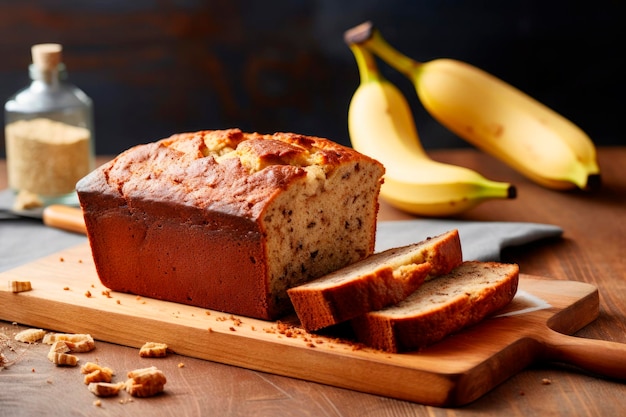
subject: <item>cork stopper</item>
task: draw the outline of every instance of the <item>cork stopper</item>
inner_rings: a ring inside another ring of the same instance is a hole
[[[36,67],[43,71],[48,71],[54,69],[56,69],[61,61],[62,55],[62,47],[60,44],[52,43],[47,43],[45,44],[39,44],[32,46],[31,51],[33,63]]]

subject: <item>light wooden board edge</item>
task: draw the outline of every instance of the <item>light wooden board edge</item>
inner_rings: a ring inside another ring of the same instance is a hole
[[[149,341],[165,342],[179,354],[359,391],[436,406],[456,406],[471,402],[534,361],[538,353],[529,350],[520,334],[505,332],[501,345],[491,347],[487,341],[477,356],[462,348],[468,339],[473,345],[482,332],[509,328],[520,316],[489,319],[424,351],[405,354],[392,354],[361,347],[328,337],[299,332],[281,332],[279,323],[246,318],[189,306],[117,293],[110,293],[99,283],[87,248],[79,246],[1,274],[1,281],[27,279],[33,282],[34,291],[16,294],[0,289],[0,319],[60,332],[89,333],[99,340],[135,347]],[[581,308],[597,289],[588,284],[565,281],[555,281],[522,275],[520,290],[531,286],[535,295],[552,300],[558,294],[558,302],[551,301],[552,307],[535,313],[537,326],[545,326],[545,322],[561,310],[578,301]],[[485,372],[489,365],[486,360],[497,355],[500,363],[511,363],[499,373]],[[566,323],[568,330],[578,330],[596,317],[591,317],[586,323]],[[72,272],[68,274],[68,265],[72,265]],[[586,307],[594,311],[597,306]]]

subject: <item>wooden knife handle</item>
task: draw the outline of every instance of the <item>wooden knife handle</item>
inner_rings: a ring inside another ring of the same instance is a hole
[[[86,229],[83,214],[80,208],[61,205],[50,205],[43,210],[43,221],[45,225],[77,233],[86,234]]]
[[[593,339],[589,339],[564,335],[560,333],[550,330],[550,335],[544,341],[547,351],[547,359],[551,361],[564,363],[576,366],[584,370],[594,373],[598,375],[622,380],[626,380],[626,344],[622,343]]]

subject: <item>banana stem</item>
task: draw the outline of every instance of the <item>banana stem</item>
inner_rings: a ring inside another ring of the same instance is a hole
[[[371,36],[360,44],[378,56],[401,73],[410,78],[415,77],[423,64],[403,54],[392,46],[383,38],[378,29],[372,28]]]
[[[349,46],[355,57],[360,76],[361,84],[379,81],[381,77],[374,55],[370,52],[361,46],[356,44],[350,44]]]

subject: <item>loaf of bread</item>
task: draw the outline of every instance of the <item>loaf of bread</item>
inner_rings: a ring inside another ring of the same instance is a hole
[[[428,281],[406,299],[397,304],[379,311],[371,312],[353,319],[351,325],[358,341],[371,347],[391,352],[399,352],[417,350],[431,345],[449,335],[478,322],[508,304],[513,298],[517,290],[519,273],[519,266],[506,263],[466,261],[450,273]]]
[[[288,293],[303,328],[312,331],[343,322],[371,311],[375,311],[399,302],[415,291],[427,278],[448,273],[462,262],[461,245],[457,229],[451,231],[415,244],[391,249],[381,252],[310,282],[289,289]]]
[[[288,133],[264,135],[234,129],[180,134],[155,142],[131,148],[80,180],[77,189],[99,280],[110,289],[263,319],[275,319],[292,310],[286,290],[369,256],[374,250],[378,195],[384,170],[380,163],[353,150],[325,139]]]

